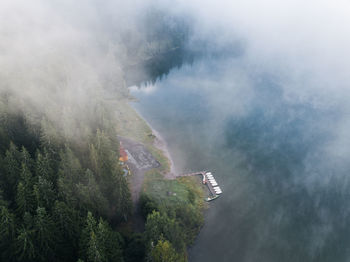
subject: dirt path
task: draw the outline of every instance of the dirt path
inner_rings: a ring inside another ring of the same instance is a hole
[[[118,138],[126,152],[128,156],[128,160],[127,163],[132,173],[130,181],[130,186],[133,204],[134,204],[134,209],[133,224],[136,231],[142,232],[144,229],[144,222],[140,210],[139,200],[142,187],[144,181],[144,177],[146,172],[151,169],[160,167],[160,163],[155,158],[152,154],[144,145],[133,140],[129,138],[119,136]],[[154,146],[162,151],[165,156],[169,159],[170,163],[170,172],[164,175],[166,179],[175,179],[176,177],[174,169],[174,165],[169,153],[166,143],[158,132],[153,129],[152,128],[152,132],[155,137],[154,142]]]
[[[147,149],[143,144],[134,141],[128,138],[122,137],[118,137],[122,144],[125,150],[128,155],[128,159],[127,163],[131,170],[132,174],[130,182],[133,203],[136,205],[139,199],[140,193],[144,179],[145,172],[153,168],[160,167],[160,164]]]

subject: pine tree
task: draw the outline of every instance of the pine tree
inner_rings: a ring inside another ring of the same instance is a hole
[[[35,247],[35,236],[33,226],[33,220],[31,216],[27,211],[24,215],[22,226],[18,229],[17,233],[16,242],[16,249],[17,259],[20,261],[27,261],[25,262],[33,261],[36,256]]]
[[[57,234],[57,243],[55,251],[58,256],[60,261],[75,261],[77,256],[80,234],[81,219],[80,219],[78,211],[77,211],[70,207],[65,203],[60,201],[56,201],[53,208],[52,215],[53,221],[56,226]]]
[[[51,218],[43,207],[38,207],[34,219],[35,245],[37,254],[41,261],[51,261],[53,257],[53,247],[55,243],[55,228],[53,222]]]
[[[132,206],[131,194],[130,191],[128,183],[125,177],[123,177],[123,173],[121,169],[119,167],[115,167],[115,172],[116,180],[115,187],[116,185],[115,192],[114,201],[118,204],[117,207],[117,211],[122,218],[126,221],[127,221],[129,216],[131,216]]]
[[[122,262],[123,260],[122,252],[121,247],[121,243],[122,239],[119,233],[113,231],[110,227],[107,222],[100,218],[98,224],[95,219],[89,211],[88,213],[85,227],[83,230],[81,238],[80,253],[80,257],[85,259],[85,261],[91,262],[95,262],[99,261],[104,262]]]
[[[109,221],[114,221],[127,220],[130,214],[131,214],[132,204],[130,191],[126,180],[123,176],[123,173],[119,165],[118,158],[116,153],[111,146],[112,145],[112,141],[104,131],[97,130],[95,139],[93,145],[90,146],[90,157],[94,171],[97,175],[97,181],[105,197],[109,202],[109,211],[108,217]]]
[[[121,242],[121,237],[118,232],[113,232],[111,228],[109,227],[108,223],[101,218],[100,218],[99,222],[97,226],[97,231],[96,233],[99,246],[101,253],[105,255],[105,261],[116,262],[121,262],[123,261],[122,257]]]
[[[103,195],[99,187],[91,170],[87,169],[85,173],[84,181],[76,185],[77,189],[77,193],[79,201],[83,204],[86,209],[93,212],[103,216],[107,216],[109,206],[107,199]]]
[[[59,194],[72,206],[77,207],[79,206],[79,202],[77,198],[76,185],[82,178],[83,171],[79,160],[74,154],[72,150],[66,146],[65,151],[61,152],[61,160],[59,168],[59,177],[58,182]]]
[[[95,233],[96,229],[96,221],[93,216],[91,212],[88,212],[87,217],[85,223],[84,229],[83,229],[81,234],[80,241],[79,256],[86,261],[87,261],[89,245],[91,244],[90,241],[92,233],[96,234]]]
[[[26,212],[30,212],[33,211],[34,207],[33,183],[33,178],[28,166],[28,161],[24,160],[22,163],[21,173],[20,177],[21,177],[17,187],[16,202],[19,214],[22,215]]]
[[[26,212],[31,212],[33,209],[34,204],[32,192],[31,188],[30,188],[23,182],[19,182],[17,189],[16,200],[17,208],[17,212],[20,216],[22,215]]]
[[[101,253],[101,248],[99,245],[98,239],[97,238],[95,232],[91,232],[90,234],[90,238],[88,243],[87,252],[87,262],[102,262],[106,261],[106,260],[102,251]]]
[[[56,175],[54,173],[51,162],[50,157],[47,151],[45,149],[43,154],[39,151],[38,151],[36,159],[35,168],[35,172],[36,176],[41,177],[52,183],[52,185],[55,185],[57,181],[56,182],[57,178]]]
[[[12,244],[14,240],[15,234],[15,219],[13,214],[11,214],[9,210],[4,206],[0,206],[0,259],[1,261],[5,261],[5,259],[9,259],[12,255],[13,250],[12,249]]]
[[[118,158],[116,153],[113,149],[111,140],[105,132],[98,129],[95,137],[94,142],[90,147],[90,152],[91,162],[96,166],[93,170],[97,175],[99,179],[103,180],[104,184],[106,190],[111,190],[112,187],[107,183],[113,176],[114,165],[118,162]],[[111,191],[108,192],[111,193]]]
[[[34,190],[33,190],[37,206],[44,207],[48,210],[50,210],[56,198],[56,195],[54,191],[52,183],[46,179],[40,176],[38,178],[38,182],[33,186]]]
[[[167,240],[173,245],[177,252],[182,253],[185,249],[184,237],[182,230],[179,226],[175,219],[171,219],[165,214],[155,211],[148,215],[146,224],[145,229],[146,240],[149,248],[156,244],[163,236]]]
[[[174,249],[169,241],[162,239],[160,239],[156,245],[152,250],[151,252],[151,256],[152,262],[178,262],[185,261]]]
[[[4,171],[2,180],[3,188],[5,195],[6,199],[13,199],[15,194],[16,194],[17,184],[20,177],[21,171],[21,153],[18,151],[16,146],[11,142],[9,148],[6,152],[5,154],[5,158],[3,160],[3,167]]]
[[[33,161],[29,153],[24,146],[22,146],[21,153],[21,165],[23,169],[23,164],[30,172],[33,168]]]

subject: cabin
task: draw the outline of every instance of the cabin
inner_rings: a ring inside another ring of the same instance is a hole
[[[124,162],[128,161],[128,156],[122,144],[122,142],[120,142],[119,153],[119,161],[126,163]]]

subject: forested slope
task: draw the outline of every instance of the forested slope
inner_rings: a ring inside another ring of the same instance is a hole
[[[159,205],[151,198],[143,201],[146,230],[143,235],[132,232],[130,224],[133,209],[130,197],[128,177],[124,177],[118,160],[119,144],[116,131],[123,124],[118,122],[113,104],[121,102],[126,105],[129,96],[126,84],[128,77],[134,83],[155,79],[170,70],[175,64],[180,64],[182,51],[175,54],[173,50],[183,50],[189,32],[180,18],[154,8],[148,9],[140,19],[134,6],[129,9],[119,1],[105,1],[102,6],[99,1],[53,1],[39,0],[34,4],[20,0],[5,0],[0,9],[0,145],[0,261],[126,261],[186,261],[186,246],[194,238],[185,236],[192,228],[198,231],[201,224],[201,218],[196,217],[196,224],[186,224],[187,219],[192,213],[174,206]],[[175,57],[173,61],[168,61],[167,54]]]
[[[45,132],[56,128],[44,118],[36,124],[29,122],[24,112],[10,112],[9,102],[11,95],[1,95],[1,111],[0,126],[1,130],[0,181],[1,194],[0,233],[0,245],[1,261],[76,261],[80,258],[87,261],[94,261],[99,257],[98,261],[122,261],[122,237],[110,228],[115,226],[122,221],[127,221],[131,213],[131,205],[129,187],[117,160],[118,143],[113,127],[107,125],[108,113],[102,107],[97,122],[89,125],[85,122],[83,127],[89,135],[82,137],[79,142],[71,141],[60,135],[60,130],[55,130],[55,135]]]

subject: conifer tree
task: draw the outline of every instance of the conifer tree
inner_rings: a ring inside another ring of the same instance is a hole
[[[0,259],[1,261],[5,261],[5,259],[9,259],[12,255],[12,244],[14,240],[15,234],[15,219],[13,214],[11,214],[7,207],[3,206],[0,206]]]
[[[16,197],[16,202],[19,214],[22,215],[26,212],[30,212],[33,211],[34,205],[33,184],[33,178],[28,166],[29,161],[25,160],[22,163],[20,178],[21,176],[19,184],[18,182]]]
[[[100,218],[99,222],[97,226],[97,231],[96,233],[101,253],[102,254],[104,254],[105,260],[105,261],[116,262],[121,262],[123,261],[122,257],[122,253],[120,245],[121,240],[121,236],[117,232],[113,232],[111,228],[109,227],[108,223],[101,218]]]
[[[90,251],[88,251],[90,244],[92,232],[93,233],[95,234],[96,228],[96,221],[93,216],[91,212],[88,212],[86,219],[84,228],[82,231],[80,239],[80,248],[79,252],[80,258],[85,260],[86,261],[87,261],[88,253]]]
[[[35,236],[33,226],[33,220],[30,214],[31,213],[26,212],[23,217],[23,222],[21,226],[17,231],[16,244],[16,249],[17,259],[20,261],[34,261],[35,257],[36,257],[35,246]]]
[[[29,153],[24,146],[22,146],[21,151],[21,163],[22,169],[24,165],[30,172],[33,168],[33,160],[30,155]]]
[[[162,239],[161,238],[153,249],[152,248],[151,255],[151,261],[154,262],[178,262],[185,261],[174,249],[169,241]]]
[[[41,177],[49,181],[54,185],[56,184],[56,175],[55,175],[51,164],[50,157],[47,151],[45,149],[43,154],[39,151],[38,151],[36,159],[35,168],[35,172],[36,176]]]
[[[56,195],[54,191],[52,183],[46,179],[40,176],[39,175],[38,180],[38,181],[34,186],[33,192],[35,197],[37,207],[44,207],[48,210],[50,210],[56,198]]]
[[[170,219],[166,214],[155,211],[148,215],[145,229],[145,233],[147,242],[149,248],[153,246],[163,237],[167,240],[173,245],[177,252],[183,252],[185,249],[185,244],[183,240],[184,239],[182,230],[179,226],[175,219]]]
[[[53,247],[55,243],[55,228],[53,222],[51,218],[43,207],[37,207],[36,214],[34,218],[34,222],[35,242],[36,252],[38,253],[37,257],[42,261],[48,261],[52,260],[53,256]]]
[[[64,151],[60,153],[61,159],[59,169],[59,173],[58,186],[60,195],[69,203],[69,205],[77,207],[80,204],[77,198],[76,185],[82,177],[82,173],[83,173],[79,159],[75,156],[72,150],[67,146]]]
[[[100,242],[99,244],[96,234],[92,231],[90,234],[90,237],[88,242],[87,251],[86,257],[88,262],[102,262],[106,261],[106,259],[101,251],[101,247],[99,246]]]
[[[91,170],[87,169],[85,173],[84,180],[76,185],[78,198],[81,203],[83,204],[86,209],[103,216],[107,216],[108,212],[108,208],[109,208],[107,199],[105,198],[100,189],[98,184],[96,182],[94,175]]]
[[[16,146],[11,142],[8,150],[6,151],[4,160],[3,161],[3,168],[4,172],[2,178],[3,182],[2,182],[5,195],[7,199],[13,199],[15,194],[16,194],[17,184],[20,177],[21,171],[21,155]]]
[[[56,239],[57,237],[57,244],[55,250],[61,261],[72,261],[72,259],[76,258],[79,244],[80,232],[81,220],[77,211],[70,207],[65,203],[61,201],[55,201],[55,203],[52,212],[52,216],[57,232]]]

